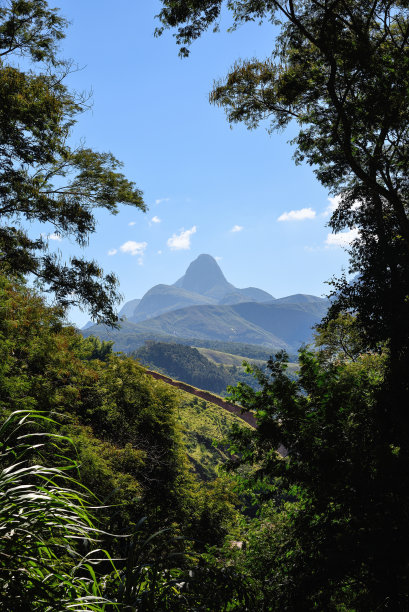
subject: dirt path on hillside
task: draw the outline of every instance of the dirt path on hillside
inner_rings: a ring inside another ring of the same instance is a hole
[[[242,412],[241,408],[238,406],[225,401],[221,398],[212,394],[209,392],[200,390],[183,382],[177,381],[170,378],[157,372],[146,369],[146,373],[157,379],[161,380],[169,384],[212,403],[234,414],[255,429],[257,425],[256,420],[253,414],[249,412]]]

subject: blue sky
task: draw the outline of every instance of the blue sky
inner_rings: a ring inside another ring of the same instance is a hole
[[[116,217],[98,213],[98,228],[84,254],[98,260],[106,271],[114,271],[119,277],[124,300],[140,297],[154,284],[175,282],[199,254],[208,253],[217,258],[228,280],[238,287],[257,286],[277,297],[301,292],[322,295],[328,291],[327,280],[347,266],[347,253],[339,246],[340,238],[328,237],[328,208],[333,205],[308,166],[295,166],[292,159],[293,149],[287,142],[295,132],[296,126],[283,133],[269,135],[264,128],[250,132],[240,125],[230,128],[222,110],[208,104],[208,95],[214,79],[222,78],[237,58],[268,56],[273,46],[274,27],[250,24],[229,35],[222,26],[220,33],[206,35],[193,46],[190,57],[183,60],[178,57],[176,44],[170,32],[157,40],[153,35],[160,6],[158,1],[113,0],[63,0],[58,5],[71,23],[62,46],[62,55],[75,61],[81,69],[69,76],[67,84],[80,91],[92,91],[93,108],[81,117],[72,136],[73,145],[84,139],[87,145],[101,151],[110,151],[125,163],[124,171],[143,191],[149,210],[146,214],[125,206]],[[51,242],[64,254],[78,253],[78,246],[66,240]],[[88,319],[87,314],[73,311],[70,316],[76,324],[83,325]]]

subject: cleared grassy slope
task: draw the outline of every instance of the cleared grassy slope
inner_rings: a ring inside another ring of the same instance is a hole
[[[224,352],[212,349],[199,347],[195,347],[201,354],[205,356],[208,360],[213,362],[218,365],[234,366],[241,367],[244,360],[245,361],[250,361],[260,366],[265,363],[265,360],[255,359],[250,359],[247,357]]]
[[[226,447],[222,443],[233,424],[246,428],[251,427],[235,415],[212,403],[201,398],[196,397],[185,391],[172,387],[178,402],[178,420],[181,427],[184,443],[191,466],[197,475],[204,480],[211,480],[217,477],[219,468],[229,457]],[[162,380],[157,384],[165,384]]]

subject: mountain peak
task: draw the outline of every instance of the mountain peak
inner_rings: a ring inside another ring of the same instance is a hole
[[[222,271],[216,261],[211,255],[205,254],[201,254],[191,263],[186,271],[185,275],[176,282],[175,286],[204,295],[213,295],[223,294],[231,290],[232,286],[226,279]]]

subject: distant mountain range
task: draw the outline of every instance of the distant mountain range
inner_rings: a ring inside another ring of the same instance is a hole
[[[139,300],[132,300],[124,305],[119,313],[121,317],[125,316],[128,320],[136,323],[156,317],[166,312],[172,311],[190,306],[204,305],[233,304],[252,301],[267,302],[275,299],[267,292],[251,287],[240,290],[227,281],[222,271],[214,258],[209,255],[202,254],[190,264],[185,274],[172,285],[159,284],[153,287]]]
[[[140,299],[131,300],[124,305],[119,314],[124,320],[119,330],[108,330],[104,326],[88,325],[81,331],[85,336],[94,335],[115,341],[117,350],[133,351],[147,339],[166,341],[184,339],[209,340],[221,342],[231,342],[265,346],[273,350],[284,349],[294,353],[300,345],[311,340],[313,326],[322,319],[328,308],[328,300],[315,296],[300,294],[277,299],[265,291],[254,287],[240,289],[228,282],[215,259],[209,255],[202,254],[190,264],[185,274],[172,285],[159,284],[153,287]]]

